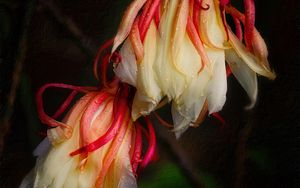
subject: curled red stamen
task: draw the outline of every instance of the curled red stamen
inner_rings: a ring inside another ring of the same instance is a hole
[[[201,66],[198,72],[198,74],[203,70],[206,65],[208,65],[209,61],[209,60],[206,53],[204,49],[204,47],[197,30],[189,15],[187,22],[187,32],[189,36],[197,51],[201,57]]]
[[[244,27],[245,33],[245,40],[246,46],[248,50],[251,50],[252,46],[252,42],[254,29],[255,21],[255,9],[254,0],[244,0],[245,14],[245,29]]]
[[[146,167],[149,163],[150,161],[154,159],[156,148],[156,138],[154,129],[152,124],[148,117],[145,117],[145,120],[147,125],[149,136],[149,140],[148,138],[149,143],[148,144],[148,148],[140,165],[140,169],[142,169]]]
[[[233,18],[235,26],[236,30],[235,28],[235,33],[238,39],[241,41],[243,40],[243,34],[241,24],[239,19],[235,18]]]
[[[39,115],[41,122],[46,124],[49,126],[54,127],[61,126],[67,128],[71,127],[69,126],[64,123],[58,121],[53,118],[49,117],[45,112],[44,110],[43,97],[42,97],[45,90],[51,87],[54,87],[68,89],[74,90],[74,91],[86,93],[98,89],[94,87],[82,87],[69,85],[65,84],[57,83],[48,83],[50,84],[46,84],[39,89],[36,95],[36,99],[37,107]],[[67,99],[66,103],[62,105],[62,106],[55,115],[56,114],[60,115],[61,111],[63,111],[66,109],[65,105],[67,106],[67,102],[68,103],[72,102],[68,100],[73,97],[71,97]]]
[[[140,25],[140,31],[141,41],[144,41],[145,36],[148,29],[155,13],[159,7],[160,1],[161,0],[153,0],[153,3],[152,1],[151,5],[147,11],[146,16],[142,23]]]
[[[71,153],[70,152],[70,156],[74,156],[79,154],[84,153],[92,152],[98,149],[107,143],[114,138],[123,122],[125,120],[125,116],[129,113],[126,113],[127,108],[128,109],[126,100],[124,99],[120,99],[119,102],[118,106],[118,110],[115,116],[111,125],[105,134],[93,142],[86,145]]]
[[[148,12],[150,7],[153,0],[147,0],[147,1],[144,6],[141,14],[140,15],[139,23],[138,24],[139,29],[140,31],[143,24]]]
[[[99,76],[98,66],[100,59],[104,52],[106,50],[113,44],[114,40],[115,39],[111,39],[107,41],[101,46],[100,47],[97,52],[95,59],[94,58],[93,69],[94,75],[97,80],[99,80],[100,77]]]
[[[137,17],[133,24],[131,32],[129,36],[133,49],[134,50],[137,61],[137,63],[140,63],[143,59],[144,53],[143,44],[141,39],[140,32],[138,27],[139,17]]]
[[[80,123],[80,127],[81,131],[80,130],[81,136],[82,146],[88,144],[87,142],[88,138],[87,138],[90,126],[94,118],[93,117],[99,108],[99,106],[103,105],[103,102],[110,96],[109,93],[105,92],[102,92],[93,99],[89,104],[89,105],[82,115]]]
[[[121,146],[123,140],[126,134],[127,130],[129,126],[130,118],[129,113],[126,114],[126,119],[123,120],[123,124],[124,123],[118,130],[116,134],[115,138],[109,148],[107,153],[104,158],[102,162],[101,160],[102,166],[102,167],[97,179],[96,186],[97,187],[102,187],[103,183],[103,182],[105,179],[105,177],[118,151]],[[132,129],[132,127],[129,128]]]
[[[60,107],[55,113],[52,117],[53,119],[57,119],[61,114],[63,114],[70,104],[74,98],[77,94],[78,92],[74,90],[74,92],[73,90],[70,94]]]
[[[226,123],[223,117],[218,113],[212,113],[213,118],[214,116],[219,122],[220,120],[221,126],[221,127],[225,127],[224,126]]]
[[[101,76],[102,80],[101,81],[104,88],[107,88],[108,86],[107,75],[108,65],[110,62],[110,54],[107,54],[103,59],[101,66]]]
[[[231,69],[227,64],[226,67],[226,74],[228,78],[232,73]]]
[[[154,17],[156,26],[158,27],[159,25],[161,14],[161,4],[159,4],[155,12]]]
[[[209,3],[208,5],[207,3],[205,8],[202,4],[202,0],[195,0],[195,4],[200,8],[203,10],[209,10],[210,6]]]
[[[136,130],[135,143],[133,152],[131,160],[132,168],[134,173],[138,172],[137,171],[138,165],[141,161],[142,145],[142,135],[141,126],[137,121],[134,126],[135,126]]]
[[[158,113],[154,112],[153,113],[155,117],[156,117],[160,124],[168,128],[173,129],[174,127],[175,126],[167,122],[160,117]]]
[[[220,4],[220,5],[224,7],[230,3],[230,0],[219,0]]]

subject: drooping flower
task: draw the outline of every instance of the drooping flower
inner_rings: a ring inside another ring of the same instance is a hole
[[[251,103],[249,107],[254,106],[257,95],[257,74],[274,80],[275,75],[270,68],[267,58],[267,48],[263,39],[254,26],[255,17],[254,0],[244,0],[245,10],[245,15],[234,9],[228,0],[137,0],[133,0],[125,13],[117,34],[114,39],[112,53],[119,49],[121,62],[116,65],[115,73],[122,81],[134,86],[137,90],[133,101],[132,110],[133,121],[137,119],[142,115],[146,115],[155,110],[158,105],[167,98],[172,104],[172,115],[177,137],[191,125],[201,122],[202,114],[207,111],[211,114],[221,110],[226,100],[227,85],[226,72],[226,66],[230,67],[233,74],[250,97]],[[225,14],[227,13],[232,16],[236,27],[234,33],[226,21]],[[241,23],[244,25],[244,44],[242,40],[243,33]]]
[[[120,84],[118,80],[114,81],[101,90],[91,87],[79,87],[62,84],[47,84],[40,89],[37,95],[37,102],[41,121],[54,128],[48,128],[47,137],[38,147],[35,152],[38,157],[36,165],[32,171],[23,181],[21,187],[33,187],[37,188],[46,187],[67,187],[71,188],[76,187],[118,187],[122,188],[133,187],[137,187],[136,180],[137,171],[145,167],[153,158],[156,144],[154,130],[150,121],[146,119],[148,129],[144,129],[140,123],[132,121],[129,105],[130,101],[128,97],[130,90],[128,86]],[[43,107],[42,94],[48,87],[60,87],[74,90],[73,91],[55,114],[54,116],[50,117],[44,112]],[[78,92],[85,92],[84,96],[80,98],[77,102],[67,114],[61,122],[54,119],[60,116],[67,108],[77,93]],[[142,136],[143,128],[149,141],[147,150],[144,156],[142,156]]]

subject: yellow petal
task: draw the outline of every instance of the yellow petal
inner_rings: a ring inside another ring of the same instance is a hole
[[[155,26],[154,22],[151,22],[150,26],[147,32],[144,43],[144,47],[145,51],[144,53],[144,57],[142,61],[138,66],[137,77],[137,91],[133,102],[132,111],[132,115],[134,121],[141,115],[147,115],[152,111],[162,98],[161,91],[158,85],[156,80],[155,75],[153,68],[153,64],[155,63],[157,51],[157,43],[158,33]]]
[[[211,80],[209,81],[207,94],[208,108],[210,114],[216,112],[220,111],[223,107],[224,104],[226,100],[227,84],[227,80],[225,62],[225,57],[224,50],[215,50],[211,49],[208,53],[209,58],[212,63],[213,61],[213,75]]]
[[[136,59],[131,43],[129,39],[126,39],[121,49],[120,50],[121,61],[114,70],[114,71],[116,75],[121,81],[129,84],[135,87],[136,87],[137,67]]]
[[[247,50],[246,48],[238,39],[232,32],[230,29],[228,30],[230,42],[232,46],[238,55],[243,61],[245,63],[254,71],[258,74],[267,77],[271,79],[275,79],[276,76],[275,73],[268,69],[269,68],[263,65],[266,63],[259,62],[262,60],[260,60]]]
[[[132,26],[135,18],[139,11],[145,3],[148,0],[134,0],[129,6],[126,11],[124,16],[123,17],[117,33],[114,39],[114,44],[112,48],[112,54],[118,47],[126,38],[128,36]]]
[[[202,3],[203,6],[209,5],[209,9],[207,10],[200,10],[200,19],[199,30],[200,36],[204,43],[208,46],[212,48],[218,48],[223,49],[227,47],[223,43],[227,41],[226,34],[226,32],[223,24],[221,18],[221,14],[219,8],[219,1],[217,0],[203,0]]]
[[[245,90],[249,97],[251,101],[251,102],[248,106],[248,108],[252,108],[255,104],[257,96],[258,89],[257,84],[257,76],[255,72],[246,65],[243,61],[233,49],[229,49],[231,50],[226,50],[225,55],[226,53],[226,60],[233,74],[241,85]]]
[[[185,87],[185,79],[183,75],[176,68],[173,61],[172,54],[172,40],[173,26],[176,13],[179,1],[180,0],[173,0],[168,3],[168,7],[163,14],[161,18],[159,29],[160,37],[157,44],[158,48],[157,53],[158,51],[156,62],[153,67],[157,77],[158,83],[164,95],[168,96],[169,100],[176,98],[182,93]]]

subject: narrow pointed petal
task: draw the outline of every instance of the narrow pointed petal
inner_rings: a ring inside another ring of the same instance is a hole
[[[124,43],[120,51],[121,61],[114,70],[114,71],[116,75],[120,80],[133,86],[136,87],[137,67],[136,59],[131,43],[129,39],[127,39]]]
[[[173,27],[175,17],[179,2],[179,0],[172,0],[167,3],[167,7],[163,13],[160,23],[159,28],[160,39],[158,41],[158,52],[156,62],[153,67],[157,77],[158,83],[161,89],[163,94],[165,95],[171,100],[180,96],[183,91],[185,87],[185,79],[183,74],[177,70],[174,64],[172,56],[172,37]]]
[[[260,60],[247,50],[245,47],[232,32],[230,29],[228,32],[229,34],[230,42],[232,46],[238,55],[243,61],[245,63],[254,71],[258,74],[267,77],[271,79],[275,79],[275,73],[273,72],[263,65],[265,63],[261,63]]]
[[[210,75],[209,71],[206,67],[199,75],[192,80],[190,84],[185,90],[179,98],[172,103],[172,104],[176,110],[175,112],[175,109],[173,114],[177,116],[179,120],[175,121],[174,124],[174,131],[176,132],[182,130],[186,130],[186,129],[189,125],[190,122],[196,122],[197,119],[202,109],[207,97],[207,87],[210,79]],[[180,115],[181,116],[176,115],[177,111]]]
[[[146,35],[144,43],[144,47],[145,51],[143,61],[138,65],[137,84],[137,91],[133,103],[132,111],[133,119],[135,120],[141,115],[147,115],[152,111],[162,98],[161,91],[156,81],[155,74],[153,68],[153,64],[155,63],[157,51],[157,43],[158,33],[154,22],[151,22],[149,29]]]
[[[173,60],[174,62],[177,58],[178,54],[180,50],[185,36],[187,21],[189,10],[189,6],[188,8],[189,2],[188,0],[183,0],[179,3],[178,8],[174,19],[173,30],[173,35],[171,40],[172,54]]]
[[[223,49],[227,47],[223,43],[227,41],[226,36],[226,32],[224,26],[223,22],[222,24],[221,13],[219,7],[219,1],[217,0],[203,0],[201,5],[207,5],[210,7],[206,10],[200,10],[200,22],[198,30],[199,28],[199,33],[201,38],[205,44],[212,48],[218,48]]]
[[[123,43],[123,42],[129,34],[130,31],[134,21],[138,13],[147,0],[134,0],[129,6],[126,11],[124,15],[117,33],[114,39],[114,44],[112,48],[112,53],[117,49],[119,45]]]
[[[224,104],[226,100],[227,84],[225,61],[225,55],[223,50],[211,50],[208,54],[212,62],[213,61],[214,62],[213,73],[212,79],[210,81],[208,87],[208,94],[207,98],[208,102],[208,106],[209,114],[220,111],[223,107]]]
[[[234,50],[230,49],[231,50],[226,50],[225,54],[226,56],[226,60],[233,74],[241,85],[245,90],[249,97],[251,102],[247,107],[248,108],[252,108],[255,104],[257,96],[258,89],[257,82],[257,76],[255,72],[247,66]]]
[[[177,139],[188,129],[189,125],[190,122],[192,121],[191,118],[183,116],[178,110],[178,108],[173,102],[171,109],[172,116],[174,127],[173,131],[175,132],[176,139]]]

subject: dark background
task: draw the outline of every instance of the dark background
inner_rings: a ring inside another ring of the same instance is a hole
[[[300,60],[300,4],[298,0],[283,1],[278,0],[270,1],[256,0],[256,26],[265,39],[269,49],[269,60],[277,75],[276,81],[271,81],[259,76],[259,95],[257,103],[254,109],[246,112],[243,107],[249,102],[245,93],[233,77],[228,77],[228,88],[227,101],[221,114],[226,121],[226,125],[222,127],[213,117],[208,117],[202,126],[196,129],[191,128],[176,142],[173,135],[163,127],[157,125],[159,157],[158,161],[152,164],[140,175],[139,180],[140,187],[203,187],[210,188],[233,187],[300,187],[300,179]],[[92,73],[92,60],[98,46],[114,35],[124,10],[130,1],[126,0],[113,1],[109,0],[53,0],[0,0],[0,187],[17,187],[24,176],[34,165],[34,159],[31,154],[32,151],[43,137],[38,133],[45,131],[46,126],[41,124],[38,119],[34,99],[34,94],[41,85],[51,82],[59,82],[77,85],[97,85]],[[46,100],[45,104],[47,111],[51,114],[67,93],[59,90],[50,90],[45,96]],[[241,0],[232,0],[233,5],[241,6]]]

